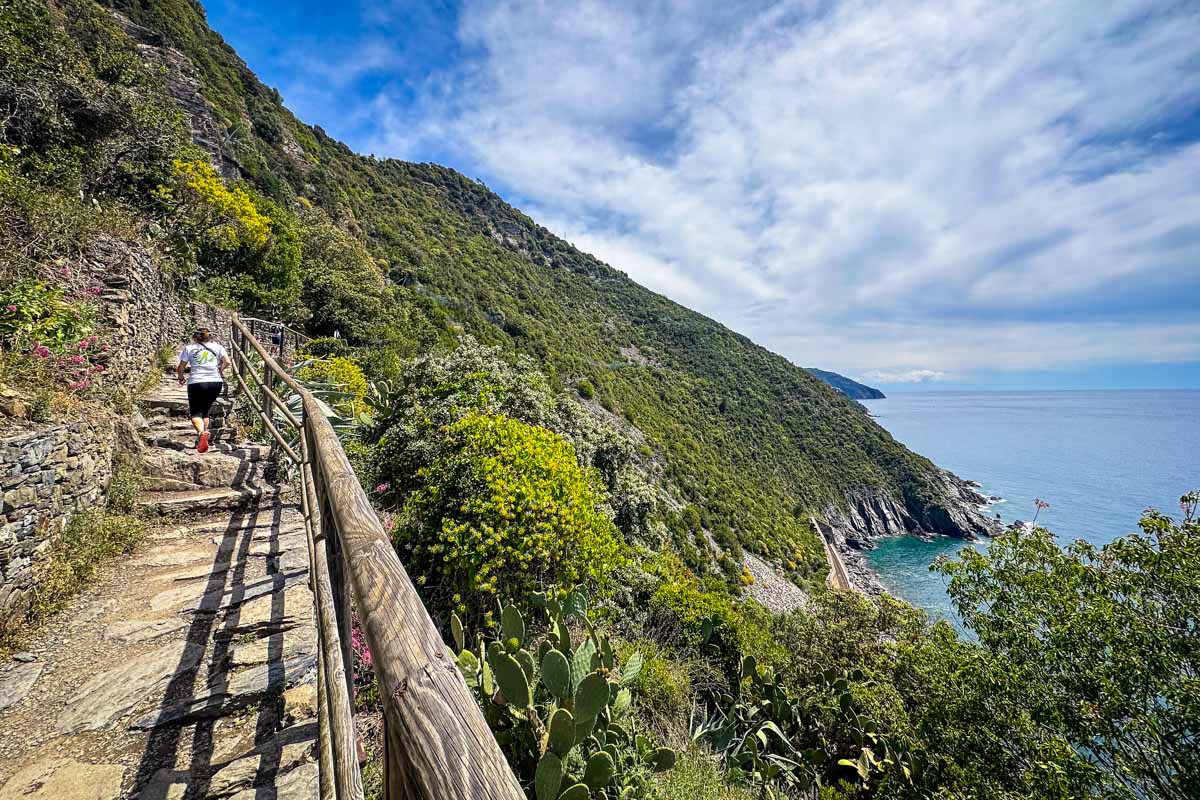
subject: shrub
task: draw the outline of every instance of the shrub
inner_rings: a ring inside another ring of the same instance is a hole
[[[365,397],[367,390],[367,381],[362,369],[350,359],[338,356],[329,358],[312,360],[309,364],[302,366],[296,373],[297,379],[303,382],[324,383],[335,386],[349,396],[342,400],[332,404],[339,413],[353,418],[366,410]],[[301,359],[310,358],[302,354]]]
[[[319,337],[311,339],[305,343],[305,349],[308,354],[316,357],[339,356],[349,356],[350,348],[345,340],[332,337]]]
[[[577,391],[580,396],[585,399],[591,399],[595,397],[595,387],[589,380],[581,380],[577,386]]]
[[[660,777],[659,788],[663,800],[757,800],[761,795],[748,787],[732,787],[727,784],[727,778],[716,759],[707,755],[697,747],[693,747],[681,753],[675,768]]]
[[[425,588],[427,602],[440,610],[451,606],[472,617],[492,608],[498,596],[521,597],[548,585],[582,582],[601,586],[621,558],[616,526],[599,510],[602,500],[593,472],[579,468],[572,445],[548,430],[496,415],[474,414],[444,429],[445,447],[436,459],[417,476],[422,485],[407,500],[397,540],[405,564]]]
[[[639,698],[637,709],[641,718],[657,731],[665,734],[686,733],[685,727],[693,696],[692,678],[693,664],[673,657],[658,643],[650,639],[643,638],[632,644],[618,648],[618,654],[625,658],[633,652],[642,652],[643,668],[630,685]]]
[[[134,459],[128,456],[119,456],[114,459],[113,473],[107,489],[107,503],[110,510],[123,514],[128,514],[133,512],[136,500],[143,487],[143,479],[137,463]]]
[[[55,352],[61,352],[89,336],[93,330],[95,310],[90,303],[70,301],[61,287],[51,285],[39,278],[24,278],[0,290],[0,341],[12,348],[27,349],[41,343]]]

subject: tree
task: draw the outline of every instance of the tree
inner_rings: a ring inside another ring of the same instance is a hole
[[[1140,523],[1142,531],[1100,547],[1079,540],[1061,549],[1049,530],[1014,528],[996,539],[986,553],[967,549],[960,560],[942,563],[938,568],[950,578],[949,591],[954,604],[983,647],[1003,660],[1008,686],[1024,693],[1031,718],[1045,731],[1062,736],[1075,750],[1104,771],[1110,791],[1128,796],[1184,800],[1200,796],[1200,525],[1194,517],[1199,496],[1194,492],[1181,499],[1185,517],[1180,524],[1154,510],[1147,511]]]

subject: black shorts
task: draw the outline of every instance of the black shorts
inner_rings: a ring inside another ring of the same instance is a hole
[[[187,385],[189,408],[189,417],[209,418],[212,405],[221,394],[224,384],[221,380],[213,382],[206,382],[192,383]]]

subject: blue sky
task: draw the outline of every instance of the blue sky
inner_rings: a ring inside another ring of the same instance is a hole
[[[706,0],[442,2],[364,0],[342,3],[210,0],[209,20],[297,115],[364,153],[447,164],[481,180],[555,232],[654,289],[719,320],[800,364],[832,369],[886,389],[991,388],[1200,387],[1200,6],[1191,0],[869,2],[865,0],[717,3]]]

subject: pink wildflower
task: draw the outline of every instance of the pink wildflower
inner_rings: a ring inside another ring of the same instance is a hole
[[[351,638],[352,651],[362,666],[369,669],[373,666],[372,657],[363,632],[357,624],[352,627]]]
[[[6,306],[7,311],[11,313],[18,311],[18,306],[14,304],[10,304]]]
[[[390,488],[390,484],[385,482],[378,484],[375,488],[376,493],[381,494],[387,492]]]
[[[85,360],[83,356],[79,355],[75,355],[70,358],[70,363],[75,364],[82,364]]]

